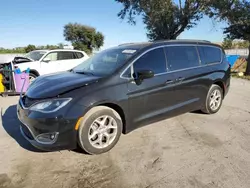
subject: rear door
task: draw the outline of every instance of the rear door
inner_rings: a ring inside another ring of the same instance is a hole
[[[147,52],[134,62],[131,67],[131,72],[135,73],[141,70],[152,70],[156,75],[152,78],[143,80],[141,84],[137,84],[133,81],[128,83],[129,108],[131,120],[133,124],[141,124],[141,125],[150,123],[162,118],[166,118],[169,113],[175,108],[176,102],[175,98],[174,89],[173,74],[167,72],[166,60],[163,47],[154,49]]]
[[[78,63],[77,63],[79,60],[75,55],[73,51],[60,51],[58,54],[58,59],[59,67],[60,71],[66,71],[71,69],[78,65]]]
[[[169,71],[174,74],[175,86],[175,101],[178,103],[179,113],[187,112],[190,111],[200,109],[205,98],[206,98],[207,90],[205,86],[205,76],[204,67],[202,67],[197,49],[197,47],[193,45],[183,45],[179,46],[169,46],[165,48]]]

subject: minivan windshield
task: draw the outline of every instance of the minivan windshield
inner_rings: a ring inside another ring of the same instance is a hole
[[[134,49],[128,48],[113,48],[111,49],[105,50],[96,54],[73,69],[72,71],[76,73],[89,74],[101,76],[105,76],[111,74],[123,65],[130,58],[136,53],[138,49],[132,48]]]
[[[47,51],[32,51],[28,53],[24,56],[35,61],[39,61],[46,52]]]

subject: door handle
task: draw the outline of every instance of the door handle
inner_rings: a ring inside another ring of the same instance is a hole
[[[175,82],[172,80],[168,80],[164,83],[166,84],[170,84]]]
[[[176,82],[180,82],[184,80],[186,78],[182,77],[180,77],[176,79]]]

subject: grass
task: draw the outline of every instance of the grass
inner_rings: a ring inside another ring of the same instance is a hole
[[[239,76],[238,73],[231,73],[232,77],[239,78],[243,79],[250,80],[250,75]]]
[[[242,72],[245,73],[247,64],[247,62],[245,58],[239,58],[235,63],[233,67],[231,69],[231,73],[232,77],[240,78],[243,79],[250,80],[250,75],[239,76],[238,73]]]

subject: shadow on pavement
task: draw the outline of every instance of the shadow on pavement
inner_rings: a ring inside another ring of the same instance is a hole
[[[197,111],[193,111],[189,113],[198,114],[202,114],[200,115],[204,114],[202,115],[206,114],[200,110],[195,110]]]
[[[2,118],[2,125],[6,132],[14,139],[15,139],[18,144],[25,149],[34,152],[47,152],[38,149],[31,145],[22,135],[20,131],[20,123],[17,117],[16,110],[16,105],[12,105],[3,113],[5,114],[1,114]]]

